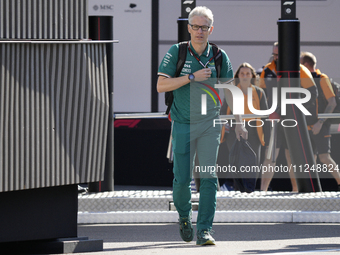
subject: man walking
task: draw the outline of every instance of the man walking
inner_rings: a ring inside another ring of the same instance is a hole
[[[191,219],[192,215],[191,194],[191,183],[194,160],[196,155],[199,159],[200,179],[200,196],[197,223],[197,245],[215,244],[215,240],[211,235],[212,226],[216,208],[217,177],[215,172],[205,171],[211,167],[215,167],[220,139],[220,125],[213,126],[213,120],[218,118],[220,107],[218,91],[214,88],[216,81],[216,72],[212,47],[208,42],[208,38],[213,30],[213,14],[208,8],[200,6],[192,10],[188,18],[188,30],[192,39],[187,43],[187,55],[185,63],[179,77],[175,77],[178,58],[179,44],[173,45],[163,59],[159,67],[157,88],[158,92],[164,92],[173,91],[174,99],[171,109],[173,156],[173,170],[174,174],[173,185],[173,200],[179,214],[180,234],[184,241],[189,242],[193,240],[194,234]],[[221,80],[233,78],[233,70],[227,54],[221,49],[222,61],[220,74]],[[246,137],[247,133],[239,124],[236,128],[239,135]]]

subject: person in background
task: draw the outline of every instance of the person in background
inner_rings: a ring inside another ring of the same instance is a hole
[[[249,110],[248,101],[249,92],[248,89],[251,88],[252,94],[251,93],[253,107],[258,110],[267,110],[268,108],[266,96],[263,90],[255,85],[256,83],[256,72],[254,68],[248,63],[244,62],[238,68],[234,76],[234,81],[236,86],[242,90],[244,97],[244,114],[251,114],[253,113]],[[257,155],[258,159],[260,158],[260,153],[261,145],[264,146],[265,142],[264,130],[268,125],[263,125],[263,123],[269,123],[263,121],[261,124],[261,119],[257,118],[253,118],[249,119],[243,119],[246,124],[251,120],[251,126],[247,125],[246,128],[248,132],[248,141],[253,149]],[[224,131],[226,127],[224,125],[222,129],[222,133],[221,142],[222,142],[226,139],[227,144],[229,151],[230,151],[233,144],[236,139],[235,124],[232,124],[228,134],[224,137],[225,132]],[[222,108],[226,108],[226,109],[224,114],[228,115],[232,114],[232,111],[228,105]],[[256,179],[254,179],[253,186],[255,190]],[[234,187],[236,191],[238,187]],[[270,130],[266,129],[267,133]],[[256,121],[252,120],[256,119]]]
[[[265,66],[262,71],[260,78],[259,86],[264,89],[267,96],[268,104],[269,108],[272,104],[272,88],[277,86],[277,72],[278,50],[278,42],[274,42],[272,49],[272,61]],[[269,165],[274,167],[276,162],[275,162],[279,153],[281,147],[285,148],[285,153],[287,164],[291,166],[291,160],[288,148],[285,139],[282,127],[278,124],[277,129],[275,154],[275,159],[267,158],[268,148],[267,146],[265,153],[265,158],[263,164],[265,166]],[[266,172],[262,174],[261,181],[261,191],[267,191],[272,178],[275,173]],[[293,192],[297,192],[298,190],[295,178],[293,173],[289,173],[290,179],[291,179],[292,189]],[[275,111],[268,119],[280,119],[280,117]]]
[[[334,171],[337,166],[330,154],[331,152],[331,143],[330,124],[326,118],[321,118],[311,127],[309,131],[314,153],[316,158],[318,157],[321,163],[325,165],[330,171],[332,175],[336,181],[338,186],[338,190],[340,191],[340,175],[338,171]],[[332,113],[337,105],[334,92],[328,76],[320,71],[319,69],[316,69],[317,59],[312,53],[308,52],[301,52],[300,63],[306,67],[311,73],[318,88],[318,113]]]
[[[265,66],[261,74],[260,79],[259,86],[264,89],[267,97],[268,103],[268,107],[272,107],[272,90],[274,87],[278,87],[277,80],[277,62],[279,57],[278,53],[279,51],[278,49],[279,45],[276,41],[273,46],[273,60]],[[281,148],[285,148],[285,154],[288,166],[291,166],[291,159],[290,155],[286,141],[284,131],[282,125],[273,124],[277,126],[276,141],[276,147],[274,153],[274,158],[268,158],[268,155],[267,155],[269,147],[266,148],[265,157],[263,164],[265,166],[271,166],[272,169],[275,166],[277,157]],[[309,70],[304,66],[300,64],[300,83],[301,87],[307,89],[311,92],[312,96],[310,101],[315,103],[317,91],[315,83],[311,74]],[[262,173],[261,182],[261,191],[267,191],[274,174],[275,173],[271,171],[267,171]],[[291,182],[292,188],[292,192],[298,192],[298,188],[294,173],[290,167],[289,175]],[[275,110],[268,118],[272,120],[281,118],[279,113]]]

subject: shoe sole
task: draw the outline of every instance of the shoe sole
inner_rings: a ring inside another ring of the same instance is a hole
[[[204,243],[200,244],[201,243],[196,243],[196,245],[201,245],[199,246],[208,245],[215,245],[215,242],[210,240],[208,240]]]

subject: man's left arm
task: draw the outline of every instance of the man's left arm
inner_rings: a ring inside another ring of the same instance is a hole
[[[324,113],[332,113],[337,105],[334,92],[333,91],[332,86],[327,76],[325,76],[320,79],[320,85],[324,95],[325,95],[326,98],[328,103],[325,109]],[[312,130],[315,135],[319,133],[324,123],[327,119],[328,118],[321,118],[314,124]]]

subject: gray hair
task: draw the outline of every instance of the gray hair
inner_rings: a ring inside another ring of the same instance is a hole
[[[213,19],[213,14],[211,10],[204,6],[197,6],[191,11],[188,17],[189,24],[191,24],[192,18],[195,16],[201,16],[205,17],[209,20],[209,24],[210,28],[213,24],[214,18]]]

